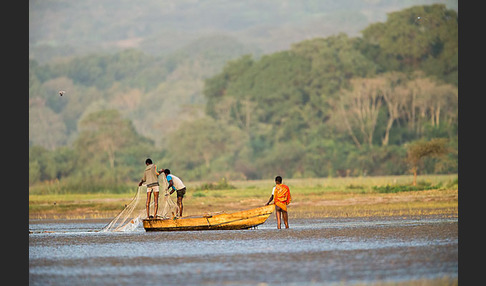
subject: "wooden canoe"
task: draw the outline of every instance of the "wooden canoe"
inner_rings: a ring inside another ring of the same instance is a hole
[[[146,231],[179,231],[202,230],[223,230],[246,229],[254,227],[263,224],[274,210],[274,205],[270,204],[265,206],[243,211],[211,215],[207,215],[199,217],[193,217],[169,219],[153,218],[148,218],[143,220],[143,226]]]

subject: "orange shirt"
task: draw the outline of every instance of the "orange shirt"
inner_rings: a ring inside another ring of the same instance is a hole
[[[283,184],[277,184],[274,189],[273,193],[274,197],[274,204],[280,207],[282,210],[287,211],[287,206],[291,201],[291,197],[290,190],[288,186]]]

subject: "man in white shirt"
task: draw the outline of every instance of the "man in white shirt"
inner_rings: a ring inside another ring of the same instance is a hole
[[[164,173],[166,176],[168,184],[169,184],[168,189],[171,189],[170,194],[171,195],[175,190],[177,193],[177,204],[179,208],[179,217],[182,217],[183,209],[183,199],[186,191],[186,187],[180,178],[172,174],[171,174],[169,169],[166,169],[159,171]]]

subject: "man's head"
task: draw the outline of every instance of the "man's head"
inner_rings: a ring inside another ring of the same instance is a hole
[[[166,175],[170,174],[170,170],[168,169],[164,169],[163,171],[165,174]]]
[[[152,164],[152,160],[149,158],[147,158],[145,162],[146,165],[148,165]]]
[[[277,176],[275,179],[275,181],[277,184],[281,184],[282,182],[282,177],[281,176]]]

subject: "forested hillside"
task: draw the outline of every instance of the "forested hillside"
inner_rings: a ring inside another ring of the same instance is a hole
[[[144,0],[143,4],[128,0],[86,0],[80,1],[56,0],[48,1],[29,1],[29,57],[40,63],[44,63],[69,57],[104,52],[114,53],[129,48],[134,48],[150,55],[159,56],[171,54],[199,39],[220,35],[231,37],[262,54],[266,54],[286,49],[293,43],[316,37],[325,37],[341,32],[353,36],[358,36],[362,28],[371,23],[386,21],[386,13],[406,8],[415,5],[446,4],[449,9],[458,10],[458,3],[454,0],[302,0],[248,0],[244,1],[218,0],[203,1],[197,0]]]
[[[452,151],[446,159],[425,159],[422,173],[440,173],[457,172],[458,56],[457,12],[442,5],[427,5],[413,7],[390,13],[385,21],[363,26],[360,36],[343,33],[296,42],[288,49],[262,54],[259,49],[228,36],[210,36],[197,39],[174,51],[158,55],[135,48],[123,49],[115,53],[89,54],[43,63],[31,58],[29,72],[29,174],[31,184],[44,181],[61,180],[84,191],[94,190],[99,185],[114,186],[139,179],[145,157],[151,157],[159,167],[169,167],[187,180],[254,179],[273,177],[277,173],[287,177],[310,177],[408,174],[410,169],[405,160],[408,143],[445,137]],[[63,97],[58,94],[59,90],[65,90]]]

